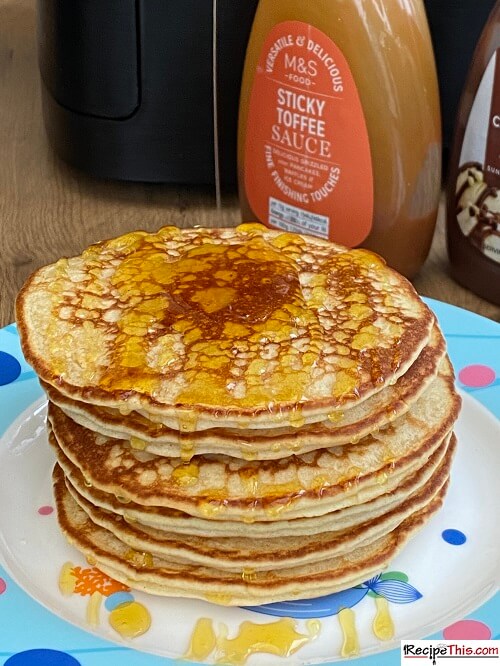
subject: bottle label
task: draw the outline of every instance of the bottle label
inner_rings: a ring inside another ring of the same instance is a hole
[[[490,59],[478,89],[466,127],[460,158],[456,189],[456,201],[457,221],[462,234],[483,254],[494,262],[500,263],[500,176],[500,58],[498,49]]]
[[[249,104],[244,164],[244,180],[248,201],[259,221],[273,228],[311,234],[349,246],[355,246],[362,242],[370,232],[373,215],[373,178],[369,140],[363,111],[356,86],[348,64],[341,51],[327,35],[307,23],[296,21],[285,21],[274,26],[266,38],[257,67]]]

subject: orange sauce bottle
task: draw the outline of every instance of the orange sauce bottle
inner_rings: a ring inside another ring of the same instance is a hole
[[[440,187],[441,163],[441,131],[437,77],[423,0],[260,0],[248,45],[240,101],[238,155],[240,204],[244,221],[257,220],[271,227],[315,235],[352,247],[361,245],[381,254],[389,264],[410,278],[416,274],[428,254],[436,219]]]

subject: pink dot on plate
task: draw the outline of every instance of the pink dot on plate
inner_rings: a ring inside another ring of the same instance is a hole
[[[461,369],[458,376],[461,383],[469,387],[478,388],[487,386],[494,382],[496,377],[495,372],[491,367],[483,365],[478,364],[467,366]]]
[[[7,585],[4,579],[0,578],[0,595],[4,593],[7,587]]]
[[[45,506],[41,506],[38,510],[38,512],[39,514],[44,516],[52,514],[54,510],[52,506],[46,505]]]
[[[443,631],[443,636],[445,640],[487,640],[491,639],[492,634],[491,630],[485,623],[475,620],[461,620],[447,627]]]

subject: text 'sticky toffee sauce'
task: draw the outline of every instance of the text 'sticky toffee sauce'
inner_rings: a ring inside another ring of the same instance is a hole
[[[410,278],[416,274],[428,254],[436,220],[441,174],[441,136],[438,91],[434,60],[424,7],[421,0],[368,1],[296,0],[260,0],[247,50],[240,105],[238,162],[241,209],[244,221],[258,221],[272,228],[315,235],[350,247],[362,246],[381,254],[391,266]]]

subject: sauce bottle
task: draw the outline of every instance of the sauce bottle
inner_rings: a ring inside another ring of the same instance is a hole
[[[362,245],[382,255],[388,263],[411,279],[427,257],[435,225],[440,187],[441,161],[441,129],[436,71],[423,1],[417,0],[260,0],[248,45],[240,101],[238,151],[239,192],[243,220],[255,220],[275,228],[312,234],[352,247]]]
[[[447,240],[452,275],[461,284],[488,300],[500,304],[500,74],[500,2],[496,2],[476,48],[460,103],[450,161],[450,172],[447,207]]]

